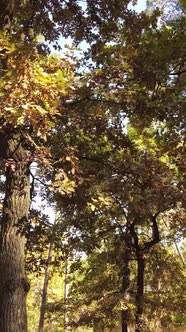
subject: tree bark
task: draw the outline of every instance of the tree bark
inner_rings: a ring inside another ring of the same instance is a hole
[[[26,300],[26,296],[29,289],[29,283],[25,274],[25,254],[24,249],[25,245],[24,226],[27,221],[30,202],[29,166],[30,162],[28,162],[28,152],[22,143],[23,139],[20,134],[13,134],[8,138],[4,138],[1,143],[0,152],[0,157],[6,162],[5,169],[6,182],[5,183],[5,194],[3,206],[3,212],[1,221],[0,238],[0,332],[27,332]]]

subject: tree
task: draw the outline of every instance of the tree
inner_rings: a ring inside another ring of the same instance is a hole
[[[165,245],[164,240],[166,241],[166,238],[162,239],[162,243],[153,248],[153,254],[151,255],[151,259],[147,261],[146,278],[146,285],[145,300],[148,305],[145,310],[146,310],[146,320],[148,320],[151,326],[154,325],[154,330],[158,330],[158,328],[163,330],[167,327],[173,330],[174,326],[181,326],[185,324],[183,311],[185,299],[181,295],[183,291],[183,279],[184,267],[181,262],[177,253],[172,245]],[[150,316],[154,318],[152,323]],[[178,322],[175,324],[176,320]]]
[[[43,285],[42,295],[40,311],[40,316],[39,323],[38,332],[43,332],[44,326],[44,322],[45,314],[47,299],[48,286],[49,274],[49,269],[52,259],[53,249],[54,243],[54,239],[51,239],[51,241],[49,245],[47,261],[46,262],[45,272],[44,276]],[[54,222],[54,228],[56,223],[56,218]]]
[[[146,261],[151,253],[151,248],[160,241],[162,226],[161,219],[167,211],[176,207],[177,202],[183,204],[183,194],[179,191],[180,175],[165,156],[160,154],[160,147],[154,138],[157,132],[149,128],[149,138],[147,134],[139,136],[134,128],[128,128],[128,140],[124,132],[117,130],[117,139],[113,134],[108,141],[107,136],[114,129],[109,126],[104,134],[104,142],[100,136],[92,142],[90,130],[87,139],[86,147],[81,144],[84,154],[83,158],[79,157],[80,165],[81,183],[75,190],[72,197],[65,198],[63,194],[57,196],[58,203],[61,208],[65,219],[65,223],[73,229],[72,240],[73,247],[85,251],[89,256],[92,250],[102,247],[102,241],[110,239],[108,243],[117,244],[117,250],[113,256],[118,265],[120,280],[117,285],[116,293],[123,295],[121,311],[123,319],[122,327],[125,332],[130,321],[130,303],[127,299],[130,292],[130,265],[132,260],[137,260],[136,295],[133,294],[133,302],[136,306],[136,331],[142,331],[143,327],[144,295],[144,278]],[[95,319],[99,320],[98,312],[109,310],[100,304],[111,306],[111,302],[103,302],[99,298],[99,305],[91,311],[88,323]],[[79,320],[79,324],[87,319],[90,313],[86,312]],[[94,299],[89,298],[87,304],[91,303],[97,299],[97,292]],[[104,291],[105,284],[101,284],[99,290]],[[110,296],[114,303],[114,291]],[[109,258],[106,253],[102,253],[102,262],[104,255]],[[97,277],[95,272],[94,280],[96,283]],[[120,143],[115,150],[115,143]],[[106,270],[104,264],[100,269]],[[78,135],[75,141],[78,145]],[[108,322],[104,321],[104,325],[108,325]],[[86,292],[96,293],[92,290]]]
[[[94,28],[85,33],[85,37],[91,44],[86,54],[87,59],[91,61],[90,68],[96,69],[86,75],[79,90],[79,98],[70,102],[63,115],[66,126],[59,128],[58,134],[54,134],[59,150],[59,136],[67,132],[65,147],[71,144],[71,152],[76,152],[67,159],[58,161],[68,169],[69,164],[73,164],[77,177],[71,174],[72,179],[78,182],[71,199],[63,197],[64,188],[57,198],[60,205],[68,207],[69,219],[74,222],[73,227],[82,233],[82,238],[86,237],[90,240],[87,245],[89,249],[97,244],[97,239],[89,234],[99,228],[99,225],[92,223],[86,214],[88,205],[95,218],[94,212],[103,213],[97,206],[107,201],[107,197],[112,198],[116,204],[121,203],[123,212],[130,214],[124,217],[125,222],[122,226],[126,229],[127,219],[129,228],[134,227],[130,232],[131,241],[130,253],[135,254],[140,262],[139,252],[151,250],[147,238],[152,235],[152,245],[159,241],[158,227],[156,217],[165,210],[173,208],[177,201],[181,200],[183,205],[182,189],[184,185],[182,166],[178,160],[183,151],[183,127],[185,122],[184,113],[185,97],[185,65],[183,48],[183,29],[185,20],[182,16],[178,20],[172,19],[170,28],[164,25],[161,29],[157,26],[159,12],[155,12],[149,16],[144,13],[137,15],[127,10],[127,5],[121,8],[121,2],[117,1],[118,8],[112,7],[112,3],[88,3],[87,12]],[[126,129],[125,122],[126,118],[134,129],[130,134],[130,141],[124,133]],[[137,236],[147,228],[146,236]],[[156,237],[149,233],[149,223]],[[112,18],[112,24],[108,24],[107,16]],[[141,286],[141,294],[143,298],[143,280]],[[58,154],[56,147],[52,155]],[[129,264],[126,259],[126,271]],[[80,108],[82,112],[76,117]],[[92,180],[96,183],[92,188]],[[175,54],[179,49],[179,56]],[[138,296],[138,310],[140,305]],[[150,175],[147,177],[147,168]],[[81,210],[79,215],[77,209]]]
[[[61,100],[71,89],[68,82],[73,81],[72,65],[55,57],[44,57],[39,54],[37,42],[30,42],[25,32],[24,40],[16,36],[18,26],[12,25],[14,33],[10,33],[12,21],[16,19],[14,12],[17,8],[12,1],[8,5],[3,2],[1,20],[1,28],[6,30],[1,32],[0,38],[1,56],[1,80],[0,84],[1,92],[1,123],[0,136],[1,140],[0,157],[4,164],[4,173],[6,177],[0,237],[0,279],[1,283],[0,298],[0,331],[27,331],[26,312],[26,295],[29,289],[29,283],[25,274],[24,254],[25,240],[24,228],[28,221],[28,215],[30,203],[30,194],[29,171],[30,164],[35,160],[45,163],[44,156],[49,157],[47,150],[43,147],[43,141],[55,125],[55,120],[61,109]],[[19,9],[23,3],[19,3]],[[19,23],[19,14],[17,19]]]
[[[177,21],[173,20],[170,28],[165,26],[157,30],[157,11],[150,16],[145,13],[138,15],[128,8],[129,1],[88,1],[84,14],[77,1],[11,1],[7,3],[1,0],[0,30],[1,67],[0,90],[1,105],[0,130],[1,145],[0,157],[4,164],[5,188],[0,238],[0,281],[2,286],[0,296],[0,327],[2,331],[26,331],[26,309],[25,304],[26,294],[29,288],[24,266],[25,227],[28,223],[28,213],[30,202],[29,168],[33,161],[42,164],[43,178],[49,180],[53,189],[58,190],[58,203],[63,196],[62,206],[66,203],[71,209],[68,213],[68,220],[76,209],[82,207],[82,213],[88,207],[94,209],[93,197],[97,202],[106,201],[105,194],[118,205],[118,192],[119,203],[127,201],[127,209],[130,213],[129,226],[135,221],[134,227],[138,227],[135,213],[139,212],[143,215],[139,205],[145,206],[141,194],[139,198],[135,167],[139,170],[142,181],[147,180],[143,166],[166,170],[171,170],[171,164],[180,174],[175,180],[176,188],[182,188],[185,182],[179,157],[184,150],[183,141],[185,94],[184,26],[186,18],[180,17]],[[62,31],[64,36],[72,35],[75,41],[87,40],[89,48],[83,59],[90,71],[79,79],[74,73],[74,64],[70,61],[47,55],[48,46],[38,42],[38,34],[45,36],[45,43],[54,43],[54,47],[59,47],[58,39]],[[152,147],[148,139],[147,162],[139,147],[135,148],[136,142],[130,143],[124,132],[124,116],[137,130],[139,139],[146,139],[144,133],[151,126],[157,129],[157,134],[153,133],[157,143],[157,155],[153,158]],[[167,192],[159,172],[156,178],[153,174],[155,193],[146,192],[147,208],[151,217],[163,209],[157,210],[158,201],[157,182]],[[137,159],[132,166],[127,157],[128,150],[127,143],[137,155]],[[135,169],[124,175],[120,173],[113,158],[115,158],[122,169],[126,170],[127,163]],[[99,186],[92,191],[91,178],[98,184],[102,176],[104,180],[99,194]],[[119,181],[124,179],[128,193],[120,185]],[[82,223],[82,233],[89,228],[89,224]],[[173,203],[168,192],[168,208]],[[145,224],[149,221],[149,215],[144,215]],[[148,194],[152,199],[154,205],[150,206]],[[168,158],[167,164],[159,158]],[[135,203],[128,194],[135,196]],[[114,183],[114,171],[117,175],[117,179]],[[136,179],[135,184],[131,179],[131,175]],[[50,198],[54,199],[53,193],[49,193]],[[167,183],[167,188],[174,187],[171,181],[171,187]],[[82,200],[77,200],[77,193]],[[167,165],[164,169],[163,162]]]

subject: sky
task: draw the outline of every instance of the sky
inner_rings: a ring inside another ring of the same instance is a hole
[[[131,6],[129,7],[133,7],[137,12],[140,11],[144,10],[146,6],[146,0],[138,0],[137,3],[137,5],[135,6]],[[77,1],[79,2],[79,5],[80,3],[83,9],[86,8],[86,1],[81,0]]]
[[[138,0],[137,5],[133,6],[130,6],[130,8],[134,8],[136,12],[137,11],[138,12],[143,11],[146,7],[146,0]]]

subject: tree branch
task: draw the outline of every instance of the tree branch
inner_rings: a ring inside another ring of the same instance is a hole
[[[154,245],[160,242],[159,230],[157,222],[157,217],[159,213],[158,213],[153,216],[151,216],[152,226],[152,240],[144,243],[143,251],[147,251]]]

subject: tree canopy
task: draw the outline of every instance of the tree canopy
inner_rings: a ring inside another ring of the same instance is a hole
[[[95,331],[121,327],[122,332],[128,332],[130,325],[134,326],[135,332],[160,331],[171,326],[184,323],[183,275],[184,257],[182,253],[185,215],[185,136],[186,26],[184,1],[147,1],[146,9],[138,14],[134,9],[135,1],[112,0],[78,1],[74,0],[8,1],[1,0],[0,5],[0,122],[1,194],[0,263],[0,331],[5,332],[27,332],[26,298],[30,287],[29,277],[32,285],[28,305],[32,331],[37,330],[34,316],[39,321],[39,307],[35,314],[30,308],[30,302],[38,302],[38,288],[44,275],[40,315],[39,332],[52,330],[65,332],[70,329],[91,329]],[[53,225],[37,204],[40,200],[54,208],[56,215]],[[61,38],[70,38],[73,44],[66,52],[61,45]],[[44,316],[50,328],[44,327]],[[81,50],[82,42],[86,46]]]

